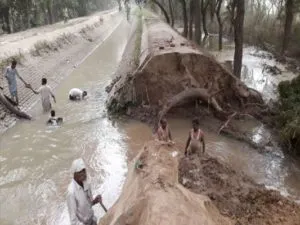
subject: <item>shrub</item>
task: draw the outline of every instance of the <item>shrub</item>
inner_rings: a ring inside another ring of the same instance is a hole
[[[278,88],[280,97],[280,108],[278,117],[277,122],[278,127],[280,130],[282,142],[288,149],[288,150],[300,155],[300,76],[299,76],[291,81],[285,81],[280,83]]]

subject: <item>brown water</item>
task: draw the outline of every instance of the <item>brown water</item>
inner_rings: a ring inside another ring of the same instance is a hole
[[[55,107],[58,116],[62,116],[65,122],[62,127],[48,127],[44,126],[49,115],[41,115],[42,110],[39,102],[37,108],[33,113],[35,120],[30,122],[18,122],[16,126],[6,132],[0,139],[0,224],[69,224],[65,200],[66,189],[71,177],[69,170],[72,161],[80,156],[86,161],[92,182],[94,193],[103,194],[104,203],[108,208],[114,203],[120,193],[127,169],[126,153],[127,149],[125,132],[118,127],[114,127],[104,114],[106,97],[105,88],[108,85],[122,55],[129,35],[130,26],[124,21],[118,28],[99,48],[78,67],[71,74],[56,90],[57,103]],[[74,87],[78,87],[88,91],[89,97],[86,101],[75,103],[68,101],[68,91]],[[95,206],[96,216],[101,216],[103,212],[99,206]]]
[[[151,138],[151,129],[145,125],[137,122],[119,122],[114,125],[106,118],[105,107],[106,95],[104,89],[109,84],[126,45],[130,28],[125,21],[119,28],[60,85],[56,91],[58,102],[55,106],[58,116],[62,116],[65,120],[63,127],[46,127],[45,122],[48,116],[40,114],[41,110],[39,105],[33,113],[36,119],[30,122],[20,122],[0,137],[0,225],[21,224],[69,224],[65,198],[67,186],[71,178],[70,169],[71,161],[81,156],[87,163],[94,194],[99,193],[103,195],[104,204],[109,208],[115,202],[119,195],[127,172],[127,152],[139,150],[144,143]],[[284,194],[300,199],[300,165],[282,154],[279,148],[268,153],[260,154],[246,145],[236,141],[219,136],[205,130],[207,137],[207,152],[232,165],[236,170],[244,172],[252,177],[258,182],[279,190]],[[170,124],[174,138],[179,148],[183,148],[190,125],[189,121],[178,119],[170,119]],[[88,90],[89,98],[83,102],[72,103],[67,100],[67,93],[73,86]],[[265,132],[264,128],[246,124],[245,127],[251,128],[255,138],[264,139],[260,134]],[[95,212],[98,217],[104,214],[99,206],[95,206]]]
[[[206,143],[207,153],[232,166],[235,170],[243,172],[254,179],[258,183],[262,184],[271,189],[279,190],[283,195],[292,197],[296,201],[300,203],[300,162],[284,155],[279,148],[273,148],[269,153],[260,153],[246,144],[223,136],[219,136],[209,130],[204,128],[206,139]],[[130,148],[136,151],[142,147],[144,143],[152,137],[151,129],[142,123],[131,121],[124,125],[127,134],[130,138],[128,143]],[[176,142],[176,146],[183,152],[186,141],[188,136],[188,132],[191,128],[191,122],[185,119],[169,118],[169,123],[173,138]],[[249,123],[245,123],[245,126],[252,130],[258,140],[265,137],[265,133],[264,127],[260,127],[254,126]],[[210,121],[203,121],[201,124],[206,128]]]

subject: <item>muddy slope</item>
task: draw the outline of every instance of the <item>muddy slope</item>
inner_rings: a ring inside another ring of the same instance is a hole
[[[142,43],[140,59],[140,65],[137,71],[132,74],[124,75],[114,86],[110,92],[107,107],[113,112],[117,112],[123,109],[135,109],[146,106],[152,109],[156,109],[156,113],[166,114],[171,108],[186,102],[191,102],[194,104],[197,99],[206,104],[209,104],[217,112],[226,112],[240,109],[240,103],[247,102],[261,102],[261,98],[260,94],[247,87],[220,64],[211,56],[203,52],[181,36],[165,23],[154,17],[150,17],[145,20],[142,38]]]
[[[148,142],[138,156],[134,159],[130,165],[126,181],[124,185],[122,193],[119,199],[115,204],[101,220],[99,225],[124,225],[128,224],[133,225],[187,225],[201,225],[205,224],[210,225],[225,225],[233,224],[231,220],[221,215],[217,209],[206,196],[193,193],[178,183],[178,156],[174,155],[176,150],[175,147],[168,147],[156,142]]]
[[[179,171],[179,180],[184,186],[195,193],[202,194],[209,196],[212,201],[220,211],[224,215],[236,220],[236,224],[249,225],[262,225],[266,224],[279,225],[300,225],[300,206],[289,200],[281,196],[279,192],[267,190],[262,186],[254,183],[255,182],[243,174],[236,172],[228,166],[221,163],[217,160],[206,155],[200,158],[196,156],[189,156],[189,158],[183,158],[180,160]]]

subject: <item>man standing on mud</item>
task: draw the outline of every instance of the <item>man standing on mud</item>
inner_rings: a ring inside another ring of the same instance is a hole
[[[193,129],[189,132],[189,136],[187,141],[185,151],[185,155],[197,153],[199,154],[201,150],[201,142],[202,144],[202,151],[204,154],[205,150],[205,145],[204,134],[200,128],[199,126],[200,124],[198,119],[196,117],[192,122]]]
[[[17,106],[19,103],[19,101],[17,87],[17,82],[16,77],[17,77],[24,83],[26,88],[29,88],[30,86],[29,84],[24,81],[24,80],[19,74],[16,68],[17,64],[17,60],[13,60],[10,66],[5,69],[4,76],[7,80],[8,84],[8,86],[12,100],[16,102]]]
[[[92,206],[98,203],[102,204],[102,198],[99,194],[94,200],[93,198],[90,185],[87,181],[86,167],[82,159],[78,159],[73,161],[71,169],[72,170],[73,178],[68,188],[67,200],[67,204],[70,218],[71,225],[97,225],[97,220],[94,215],[94,210],[93,212]]]

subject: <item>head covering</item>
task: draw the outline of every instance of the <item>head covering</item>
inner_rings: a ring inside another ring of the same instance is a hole
[[[72,164],[71,170],[72,174],[77,173],[75,172],[79,172],[86,168],[85,164],[83,160],[84,159],[79,158],[79,159],[74,160]]]

